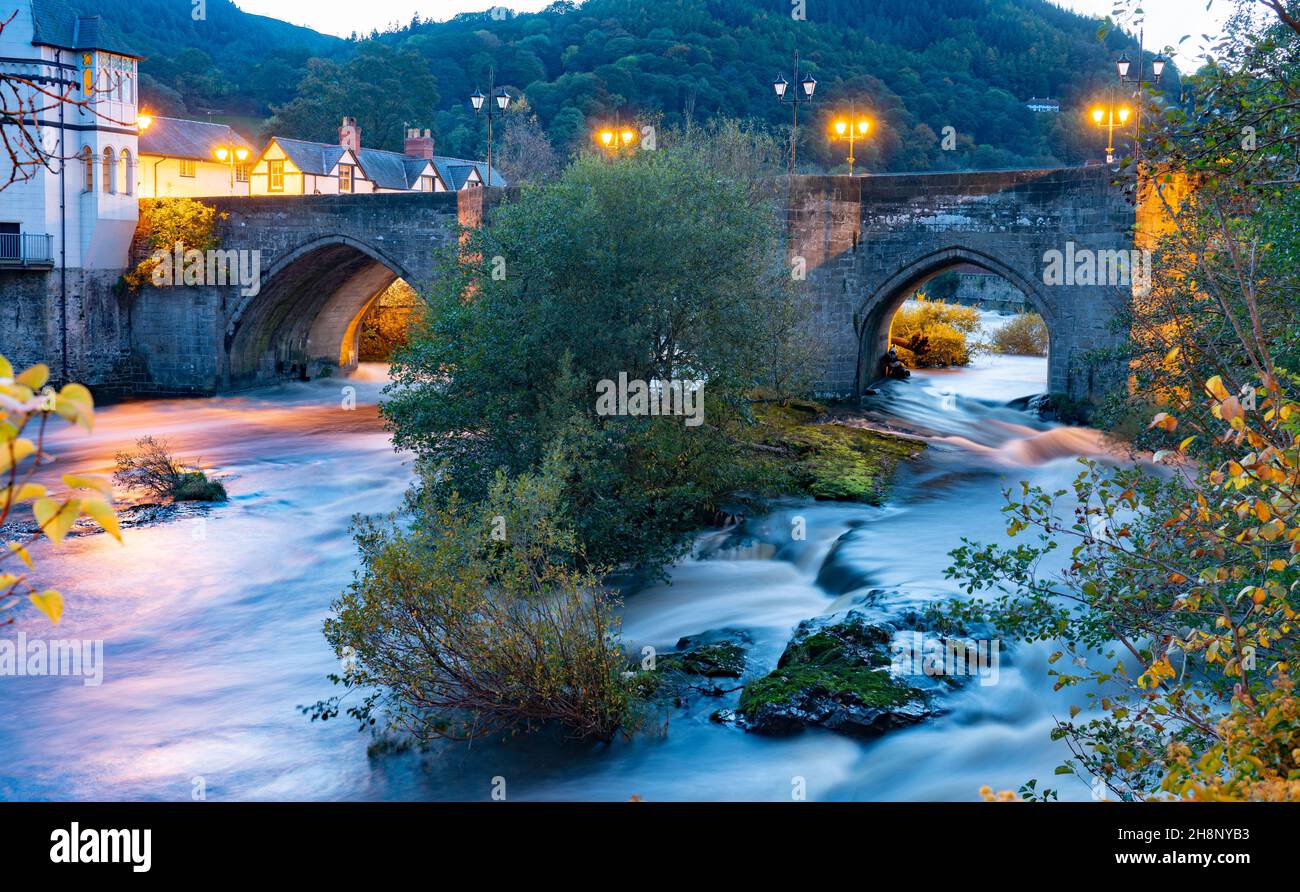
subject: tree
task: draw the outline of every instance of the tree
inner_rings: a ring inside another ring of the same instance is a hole
[[[356,118],[366,146],[397,151],[404,149],[404,128],[430,119],[439,99],[437,81],[417,53],[408,49],[394,49],[383,43],[362,43],[355,55],[343,65],[328,60],[312,59],[295,98],[287,104],[273,107],[274,115],[266,125],[267,134],[330,143],[337,143],[339,123],[344,116]]]
[[[1300,584],[1300,406],[1294,369],[1297,208],[1294,159],[1277,138],[1242,140],[1242,128],[1254,121],[1288,134],[1295,130],[1300,30],[1294,3],[1241,1],[1240,12],[1266,6],[1271,20],[1237,15],[1216,51],[1225,63],[1207,66],[1187,83],[1197,98],[1188,110],[1167,108],[1149,120],[1143,134],[1144,182],[1139,184],[1155,257],[1151,293],[1134,304],[1133,393],[1120,398],[1115,434],[1156,448],[1153,458],[1167,473],[1136,467],[1114,470],[1087,460],[1071,491],[1048,492],[1025,484],[1007,494],[1007,533],[1035,535],[1008,548],[965,541],[948,572],[972,592],[992,591],[996,597],[953,607],[963,619],[983,618],[1022,640],[1061,639],[1065,645],[1050,660],[1058,688],[1089,689],[1054,732],[1073,752],[1058,772],[1094,777],[1121,798],[1300,800],[1300,705],[1291,675],[1300,653],[1295,590]],[[1057,551],[1069,556],[1061,574],[1042,574],[1042,559]],[[1145,414],[1149,431],[1136,433],[1130,421]]]
[[[500,469],[513,476],[535,470],[549,451],[559,448],[570,461],[565,506],[587,558],[602,566],[624,563],[652,573],[682,552],[697,527],[725,495],[742,487],[732,428],[747,421],[745,392],[762,378],[769,353],[758,339],[770,314],[793,296],[773,207],[763,186],[729,177],[688,144],[614,161],[590,156],[576,161],[554,182],[494,211],[490,227],[466,233],[428,299],[427,323],[395,359],[390,397],[383,410],[399,447],[415,450],[425,471],[425,486],[476,500],[484,497]],[[598,383],[621,379],[679,384],[677,404],[699,395],[705,423],[689,426],[682,415],[602,415],[597,404]],[[701,392],[684,382],[704,382]]]

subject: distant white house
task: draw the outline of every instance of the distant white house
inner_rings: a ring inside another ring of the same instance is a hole
[[[33,87],[18,86],[22,95],[45,109],[29,127],[37,134],[50,163],[25,167],[32,175],[0,191],[0,268],[54,268],[106,269],[123,267],[138,218],[136,189],[138,56],[117,32],[96,16],[80,16],[57,0],[16,0],[17,12],[0,33],[0,68],[58,96],[70,92],[84,106],[40,97]],[[0,183],[10,178],[12,160],[0,157]],[[5,123],[4,127],[16,135],[17,124]]]
[[[1060,105],[1058,100],[1047,98],[1041,98],[1033,97],[1025,103],[1026,107],[1031,111],[1038,113],[1060,113]]]

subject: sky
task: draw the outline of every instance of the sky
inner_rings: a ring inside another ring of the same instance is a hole
[[[447,19],[461,12],[482,11],[499,5],[520,12],[535,12],[547,6],[552,0],[367,0],[357,3],[340,0],[235,0],[238,6],[248,12],[271,16],[325,33],[347,36],[354,31],[364,35],[376,28],[382,31],[394,23],[407,24],[417,10],[422,18]],[[1176,45],[1184,33],[1194,36],[1183,45],[1178,61],[1189,61],[1196,56],[1201,33],[1216,34],[1230,4],[1230,0],[1213,0],[1207,12],[1207,0],[1145,0],[1140,4],[1145,11],[1147,46],[1157,50],[1167,45]],[[1089,15],[1103,16],[1110,14],[1116,0],[1050,0],[1058,5]],[[806,0],[812,16],[817,0]]]

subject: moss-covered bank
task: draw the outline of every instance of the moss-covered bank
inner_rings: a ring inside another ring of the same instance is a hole
[[[914,440],[852,426],[832,420],[825,406],[809,401],[793,401],[788,404],[756,403],[753,411],[755,422],[746,437],[754,447],[750,454],[759,476],[769,480],[773,490],[796,495],[808,495],[825,500],[856,501],[877,505],[885,500],[898,462],[912,458],[924,449],[924,444]]]

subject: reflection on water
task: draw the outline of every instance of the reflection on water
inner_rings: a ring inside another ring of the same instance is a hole
[[[810,799],[973,799],[982,784],[1014,788],[1031,776],[1048,781],[1064,753],[1047,739],[1052,717],[1069,705],[1052,691],[1045,672],[1046,646],[1021,648],[1004,658],[998,685],[968,685],[940,718],[866,743],[819,730],[784,739],[765,739],[708,721],[711,712],[736,700],[705,698],[671,717],[667,733],[649,733],[604,748],[544,739],[436,747],[428,753],[368,757],[367,740],[348,719],[312,724],[295,708],[334,693],[324,676],[338,668],[319,630],[333,598],[345,587],[358,562],[347,528],[350,515],[393,510],[410,480],[410,457],[395,453],[375,414],[383,370],[371,367],[352,378],[281,386],[238,397],[132,403],[103,409],[93,437],[61,430],[52,444],[62,470],[110,471],[113,453],[144,433],[168,439],[185,458],[199,457],[227,481],[232,500],[203,517],[125,531],[125,547],[101,535],[72,539],[55,554],[41,545],[43,568],[67,597],[68,611],[57,636],[105,640],[105,678],[98,688],[65,678],[0,678],[6,707],[0,727],[0,798],[187,799],[201,777],[209,799],[485,799],[495,776],[507,778],[510,799],[789,799],[793,777],[805,778]],[[989,358],[958,372],[925,372],[885,386],[867,409],[927,435],[934,446],[904,471],[888,507],[793,502],[750,524],[748,533],[771,547],[729,559],[687,559],[673,570],[673,584],[642,590],[625,604],[624,633],[630,647],[671,648],[680,637],[720,628],[746,629],[754,640],[749,662],[754,672],[769,670],[799,620],[864,602],[873,591],[884,610],[957,594],[943,574],[947,553],[964,535],[1000,539],[1000,489],[1023,478],[1057,487],[1078,471],[1071,456],[1101,452],[1095,433],[1041,424],[1004,404],[1042,389],[1045,359]],[[790,517],[806,517],[808,540],[789,542]],[[1087,796],[1086,788],[1066,782],[1062,798]],[[356,388],[357,410],[343,409],[346,387]]]

